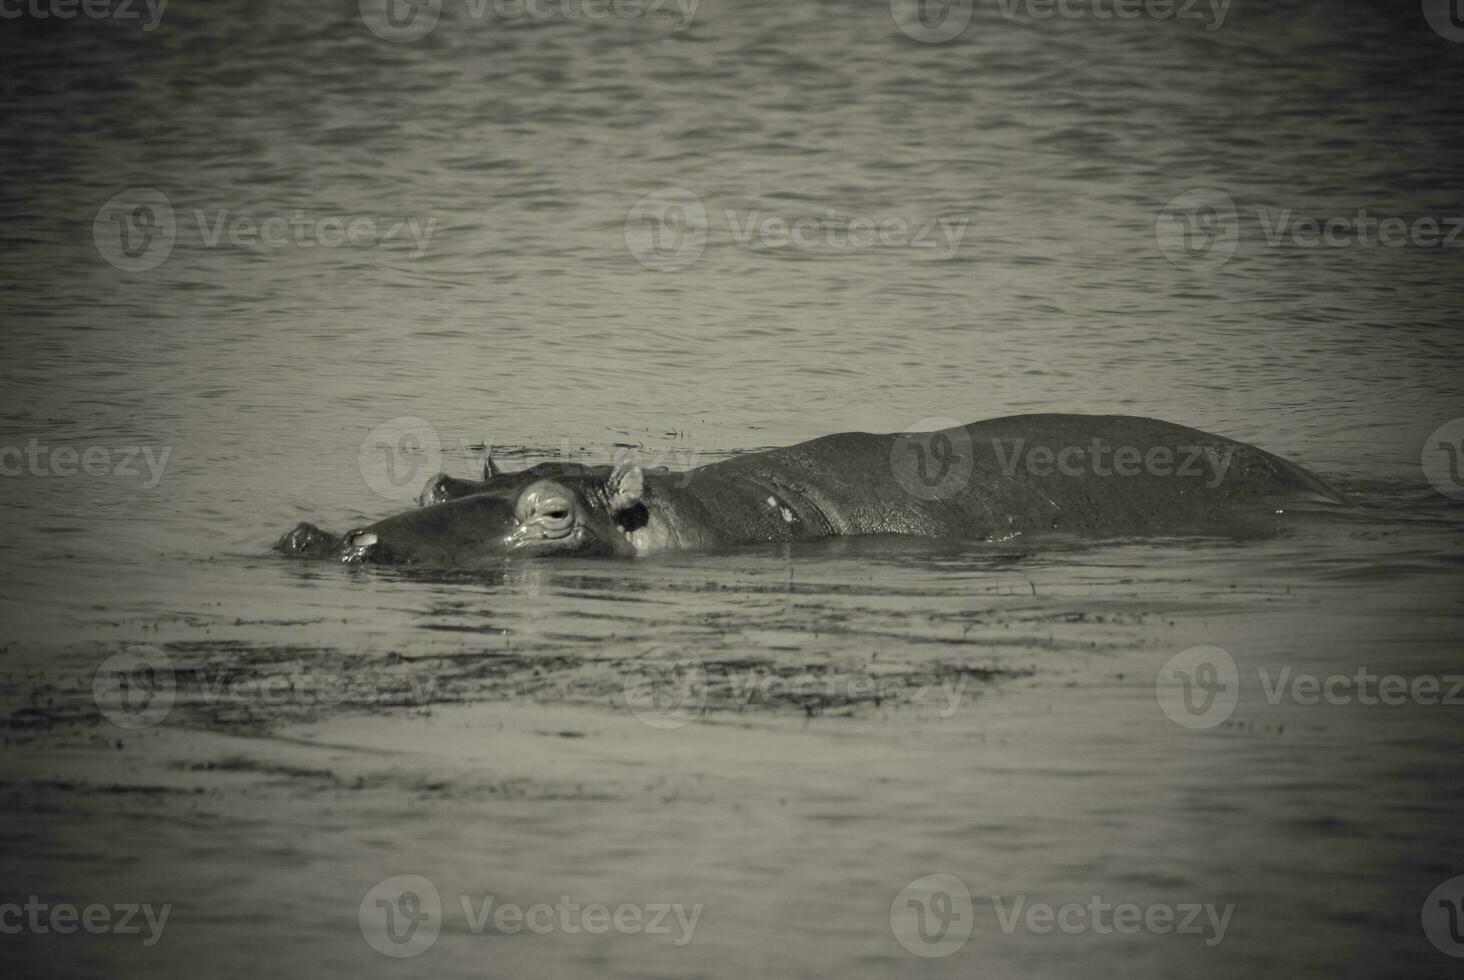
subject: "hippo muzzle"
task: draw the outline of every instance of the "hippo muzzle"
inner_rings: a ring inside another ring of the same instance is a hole
[[[276,542],[274,550],[283,554],[297,557],[330,559],[349,563],[358,562],[391,563],[390,551],[382,545],[381,537],[368,529],[357,529],[340,536],[335,535],[307,522],[302,522]]]

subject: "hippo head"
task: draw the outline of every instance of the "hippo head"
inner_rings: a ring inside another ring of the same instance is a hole
[[[289,555],[327,558],[350,563],[429,564],[463,566],[508,556],[585,555],[633,555],[637,551],[630,534],[645,522],[643,470],[629,462],[613,467],[556,468],[547,475],[535,470],[499,475],[482,483],[478,492],[422,507],[336,537],[309,524],[302,523],[279,541],[275,549]]]
[[[555,478],[592,475],[609,476],[612,472],[610,466],[593,466],[574,462],[552,461],[542,462],[523,471],[515,472],[504,471],[496,463],[490,453],[484,462],[481,480],[459,479],[440,472],[428,481],[421,492],[418,502],[422,507],[495,489],[503,489],[511,486],[520,489],[537,478]]]

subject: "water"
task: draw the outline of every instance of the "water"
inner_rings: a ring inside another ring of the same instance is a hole
[[[1354,3],[1235,4],[1215,31],[1198,21],[1037,18],[985,4],[950,44],[913,41],[881,3],[703,0],[691,18],[472,17],[459,2],[422,41],[382,41],[350,3],[170,5],[156,31],[108,19],[4,23],[0,447],[11,448],[0,485],[7,892],[70,902],[173,904],[162,940],[26,933],[0,942],[6,960],[72,975],[192,975],[203,956],[224,972],[465,976],[1024,975],[1448,975],[1454,963],[1424,936],[1425,899],[1464,866],[1457,842],[1459,706],[1273,703],[1266,690],[1281,672],[1442,677],[1458,671],[1461,511],[1421,473],[1430,434],[1461,411],[1458,248],[1269,245],[1276,215],[1460,217],[1464,124],[1454,107],[1464,49],[1439,38],[1416,10]],[[626,445],[675,468],[844,430],[897,431],[934,417],[965,421],[1026,411],[1118,412],[1162,417],[1259,444],[1321,472],[1359,500],[1347,516],[1290,520],[1274,541],[856,542],[633,562],[525,563],[475,578],[290,563],[267,555],[272,539],[301,519],[339,530],[401,509],[435,469],[468,475],[489,442],[513,465],[560,454],[601,462]],[[1235,904],[1226,936],[1005,933],[991,899]],[[458,896],[507,902],[702,903],[695,935],[475,934]],[[356,919],[371,886],[398,873],[427,876],[443,896],[442,936],[415,959],[379,957]],[[1190,732],[1164,717],[1153,684],[1172,655],[1217,644],[1238,663],[1242,697],[1223,724]],[[177,670],[177,702],[162,726],[122,731],[97,717],[91,675],[111,655],[160,651]],[[930,873],[958,876],[972,892],[970,941],[947,957],[918,958],[900,946],[889,910],[907,884]],[[1225,191],[1240,217],[1234,257],[1166,258],[1155,229],[1166,201],[1203,187]],[[692,652],[709,709],[685,728],[651,728],[626,708],[626,678]],[[177,240],[157,268],[127,272],[97,210],[120,193],[128,213],[142,188],[167,196]],[[312,242],[325,218],[405,227],[390,243],[308,247],[211,233],[301,211]],[[656,257],[637,201],[672,188],[707,214],[705,251]],[[935,248],[840,245],[856,218],[934,229]],[[257,693],[273,677],[325,688],[365,677],[374,696],[340,706]],[[776,247],[742,230],[817,218],[810,246]]]

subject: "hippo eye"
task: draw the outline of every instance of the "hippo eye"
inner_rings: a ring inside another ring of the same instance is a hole
[[[572,512],[568,502],[560,498],[551,498],[546,500],[538,501],[533,509],[534,517],[543,524],[552,528],[567,527],[572,521]]]
[[[527,489],[519,498],[515,506],[515,513],[518,520],[525,523],[533,523],[547,530],[557,532],[565,531],[575,524],[574,504],[567,491],[549,481],[542,481]]]

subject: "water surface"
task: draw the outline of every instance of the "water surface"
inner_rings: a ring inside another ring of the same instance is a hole
[[[1431,433],[1463,412],[1458,248],[1269,245],[1273,216],[1461,216],[1460,53],[1406,4],[1236,3],[1222,22],[1035,18],[982,3],[964,33],[944,45],[912,40],[883,3],[704,0],[684,30],[667,18],[475,18],[451,1],[427,38],[396,44],[370,32],[353,3],[170,5],[156,31],[120,21],[6,22],[0,172],[0,446],[36,455],[0,482],[7,882],[56,900],[173,903],[173,919],[155,948],[125,937],[6,936],[0,953],[37,971],[44,956],[67,975],[194,975],[199,958],[309,975],[541,976],[1219,975],[1446,976],[1453,963],[1425,940],[1419,916],[1431,889],[1460,872],[1457,706],[1269,703],[1256,670],[1448,676],[1458,662],[1461,514],[1420,469]],[[1359,502],[1335,520],[1288,520],[1270,541],[857,542],[642,562],[521,563],[484,576],[425,576],[279,561],[267,547],[299,519],[341,530],[405,507],[433,470],[470,474],[489,443],[512,465],[563,455],[599,462],[628,447],[677,468],[842,430],[898,431],[932,418],[968,421],[1030,410],[1157,416],[1256,443],[1326,474]],[[705,904],[695,938],[473,935],[457,895]],[[1099,894],[1116,901],[1235,904],[1227,937],[1003,934],[989,895],[1062,903]],[[359,931],[356,910],[375,882],[407,872],[432,879],[449,904],[438,943],[412,960],[379,957]],[[1153,681],[1169,657],[1198,644],[1224,647],[1241,667],[1241,702],[1223,726],[1189,732],[1160,712]],[[179,702],[161,727],[121,732],[96,715],[91,675],[110,655],[161,650],[180,673]],[[918,959],[896,942],[889,909],[906,883],[932,873],[959,876],[974,894],[972,939],[951,957]],[[694,725],[662,732],[626,710],[626,681],[664,657],[697,656],[712,693]],[[129,272],[95,233],[99,208],[145,190],[167,197],[178,239],[157,268]],[[1240,215],[1234,257],[1166,258],[1155,221],[1176,194],[1223,189]],[[637,201],[675,188],[706,209],[705,251],[675,272],[637,261]],[[212,229],[296,213],[317,230],[326,218],[432,231],[380,245],[209,244]],[[206,697],[209,680],[394,678],[396,696],[363,708]],[[836,244],[855,219],[965,229],[956,250]],[[748,221],[818,219],[808,247],[738,241]],[[805,676],[814,691],[749,697],[739,678]],[[874,679],[875,697],[848,696],[850,678]]]

